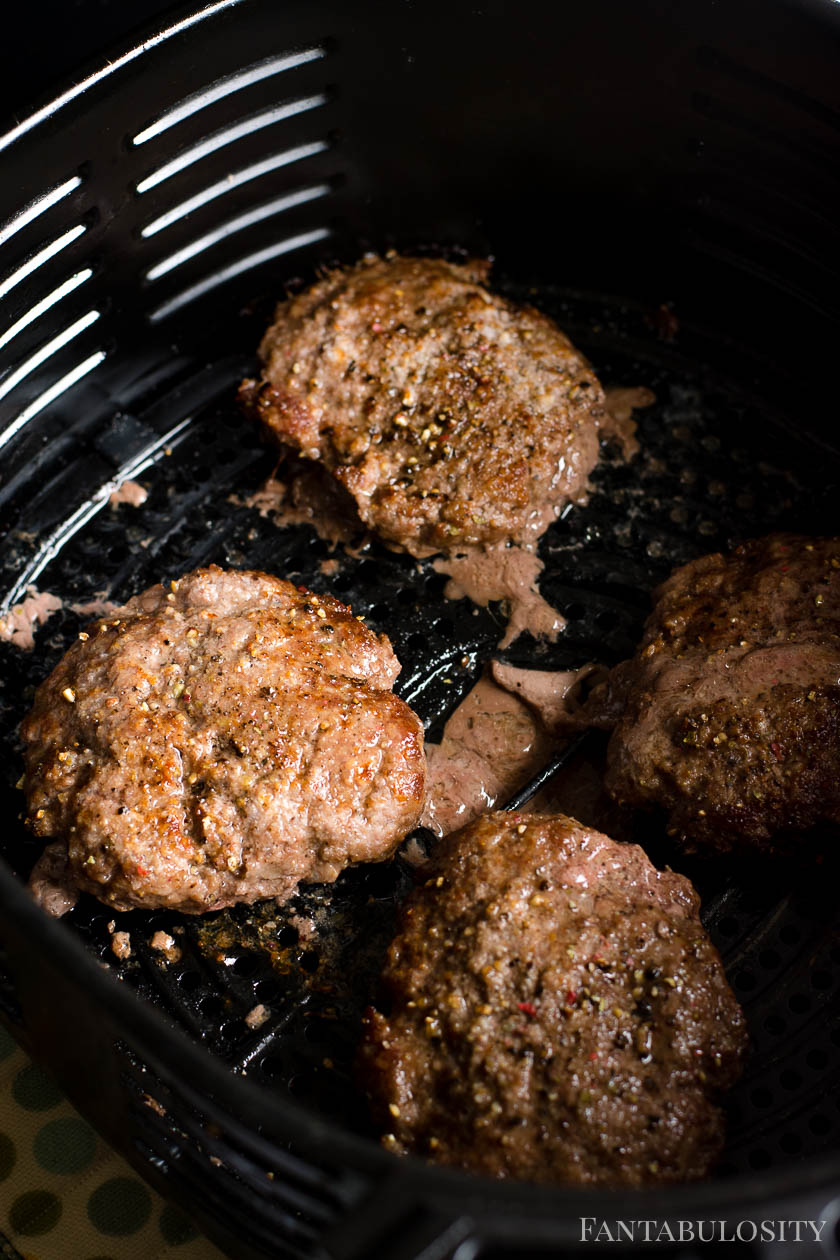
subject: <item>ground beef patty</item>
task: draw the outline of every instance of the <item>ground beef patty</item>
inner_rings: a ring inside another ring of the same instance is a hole
[[[618,718],[608,749],[607,788],[618,801],[637,807],[661,806],[668,811],[670,833],[687,848],[789,847],[794,838],[821,820],[840,824],[840,539],[814,539],[781,534],[745,543],[729,555],[708,555],[678,569],[658,591],[636,658],[618,667],[600,694],[594,693],[587,708],[593,715],[602,706],[606,723]]]
[[[271,896],[287,897],[301,880],[331,881],[350,862],[385,858],[415,822],[424,799],[423,727],[410,709],[390,691],[400,667],[386,638],[372,633],[340,603],[260,572],[228,572],[214,566],[147,591],[89,627],[37,691],[33,710],[23,724],[29,825],[38,835],[66,841],[69,881],[117,908],[165,906],[192,913]]]
[[[391,1147],[494,1176],[608,1185],[674,1182],[704,1175],[721,1151],[724,1133],[719,1098],[738,1076],[746,1039],[743,1015],[724,977],[722,965],[698,918],[698,897],[685,877],[656,870],[639,847],[616,843],[564,816],[541,817],[496,812],[444,840],[428,879],[404,907],[401,929],[391,947],[384,975],[389,1014],[368,1011],[359,1067]]]
[[[602,389],[590,365],[549,318],[533,309],[522,309],[485,289],[487,264],[456,265],[440,259],[368,257],[352,268],[333,271],[299,295],[281,303],[261,345],[262,377],[243,382],[240,399],[280,442],[328,469],[354,498],[362,520],[385,539],[417,555],[468,543],[486,543],[506,538],[524,542],[537,538],[570,499],[580,498],[598,455],[598,429],[608,423]]]

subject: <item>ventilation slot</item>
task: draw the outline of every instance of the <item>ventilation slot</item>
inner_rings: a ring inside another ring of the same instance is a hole
[[[327,98],[323,93],[296,100],[255,115],[210,136],[159,168],[136,185],[136,192],[141,195],[151,190],[176,174],[222,148],[257,131],[299,114],[310,111],[326,103]]]
[[[4,297],[23,280],[85,233],[86,229],[84,225],[80,224],[72,228],[43,248],[9,276],[6,280],[0,282],[0,298]]]
[[[280,168],[325,151],[329,147],[326,141],[318,141],[296,147],[271,156],[262,161],[232,173],[221,180],[209,186],[145,226],[140,234],[144,237],[149,237],[167,228],[187,215],[244,184]]]
[[[146,273],[146,280],[153,282],[224,239],[270,217],[297,206],[327,195],[332,190],[328,184],[320,184],[277,198],[227,222],[159,262]]]
[[[0,247],[7,242],[11,237],[62,199],[81,186],[82,180],[78,177],[73,177],[33,202],[23,211],[13,219],[8,222],[4,228],[0,229]]]
[[[106,79],[125,66],[171,38],[224,10],[233,8],[243,0],[217,0],[200,11],[192,14],[134,47],[117,59],[108,63],[99,70],[76,84],[60,96],[30,116],[0,138],[0,152],[8,148],[43,121],[58,114],[62,108],[91,89],[96,84]]]
[[[153,323],[159,322],[189,303],[220,285],[249,270],[282,255],[324,239],[330,235],[329,228],[320,228],[282,241],[239,260],[183,291],[150,313],[149,320]]]
[[[7,444],[24,425],[47,406],[53,402],[100,364],[106,358],[105,351],[98,351],[72,369],[24,409],[16,418],[0,435],[0,448]]]
[[[90,326],[100,317],[100,311],[92,310],[71,325],[42,347],[0,383],[0,399],[6,396],[37,368]]]
[[[132,144],[140,146],[203,109],[236,92],[244,89],[275,75],[321,58],[325,55],[325,48],[313,47],[303,51],[265,60],[250,67],[241,73],[220,80],[209,88],[188,98],[162,115],[153,123],[133,137]]]
[[[35,305],[20,318],[0,336],[0,349],[14,339],[18,334],[61,300],[72,292],[93,275],[92,269],[86,268],[72,276]]]

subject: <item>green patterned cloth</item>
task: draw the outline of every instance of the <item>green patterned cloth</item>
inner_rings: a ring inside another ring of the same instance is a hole
[[[222,1260],[222,1254],[200,1234],[190,1221],[148,1187],[71,1106],[48,1075],[32,1063],[0,1025],[0,1257],[11,1260]]]

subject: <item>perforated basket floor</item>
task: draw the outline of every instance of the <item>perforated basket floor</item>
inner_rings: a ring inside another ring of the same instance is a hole
[[[404,668],[396,689],[421,715],[432,738],[495,651],[504,612],[442,597],[443,579],[430,567],[370,543],[357,555],[329,549],[308,526],[282,527],[243,502],[273,470],[277,458],[233,405],[235,386],[250,361],[238,356],[178,383],[67,448],[62,493],[39,497],[36,477],[4,558],[4,595],[36,566],[38,588],[59,595],[65,604],[40,631],[31,656],[0,643],[2,738],[12,743],[33,691],[86,621],[69,606],[98,597],[121,601],[150,584],[207,563],[260,568],[337,595],[391,637]],[[506,655],[519,664],[566,668],[592,660],[612,662],[631,652],[647,609],[648,591],[678,563],[750,535],[781,527],[829,531],[838,472],[837,463],[790,436],[766,406],[742,394],[700,359],[711,344],[688,330],[673,345],[663,342],[636,307],[543,290],[535,297],[591,356],[605,382],[649,385],[658,402],[639,416],[640,454],[628,465],[607,448],[587,507],[570,509],[543,539],[543,592],[568,618],[568,628],[554,645],[521,638]],[[361,1133],[369,1132],[366,1110],[350,1076],[361,1010],[371,997],[397,904],[412,882],[409,867],[399,861],[347,871],[334,886],[307,888],[287,907],[264,903],[196,918],[138,911],[117,915],[85,897],[66,920],[95,956],[233,1069]],[[728,1147],[718,1177],[785,1164],[837,1147],[840,1130],[840,1012],[835,1001],[840,954],[836,910],[836,862],[829,846],[794,862],[688,862],[671,849],[655,819],[636,821],[635,834],[655,858],[691,875],[702,893],[705,917],[749,1022],[753,1046],[744,1079],[731,1098]],[[145,451],[137,478],[150,493],[141,506],[99,504],[83,522],[83,490],[131,466],[139,447]],[[17,824],[6,837],[5,853],[24,876],[40,850]],[[10,819],[21,813],[14,756],[4,763],[1,807]],[[157,929],[172,933],[182,956],[170,964],[148,944]],[[131,936],[132,958],[119,963],[110,949],[109,922]],[[269,1011],[265,1023],[253,1029],[245,1018],[259,1004]],[[533,290],[507,285],[514,296],[534,298]],[[258,336],[258,315],[246,335]]]

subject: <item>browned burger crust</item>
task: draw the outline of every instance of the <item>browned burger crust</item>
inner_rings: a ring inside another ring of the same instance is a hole
[[[637,807],[661,806],[668,811],[669,832],[686,847],[727,850],[738,847],[788,848],[793,837],[822,821],[840,823],[840,540],[780,534],[744,543],[730,555],[711,554],[678,569],[655,594],[655,603],[635,659],[617,668],[609,685],[620,716],[608,747],[607,787],[618,801]]]
[[[263,573],[226,571],[211,565],[165,587],[157,585],[89,627],[36,692],[33,709],[22,725],[29,827],[38,835],[67,841],[69,880],[117,909],[165,907],[196,913],[243,901],[291,895],[300,880],[332,881],[349,862],[386,858],[419,817],[425,774],[422,724],[390,688],[400,668],[386,637],[373,634],[343,604]]]
[[[724,1134],[719,1098],[738,1076],[746,1044],[744,1017],[726,981],[720,959],[699,921],[697,895],[685,877],[656,870],[638,846],[621,845],[568,819],[495,813],[444,840],[428,879],[409,899],[384,972],[389,1013],[369,1010],[358,1064],[391,1147],[496,1177],[516,1177],[539,1182],[639,1185],[682,1181],[704,1175],[720,1153]]]
[[[443,260],[369,256],[351,268],[332,271],[304,292],[280,304],[259,349],[264,367],[259,381],[244,381],[240,395],[244,404],[280,442],[328,469],[354,498],[362,521],[385,539],[415,554],[508,538],[523,541],[538,537],[569,500],[580,498],[598,455],[598,429],[606,420],[603,391],[590,365],[548,317],[531,308],[522,309],[485,289],[486,264],[456,265]]]

